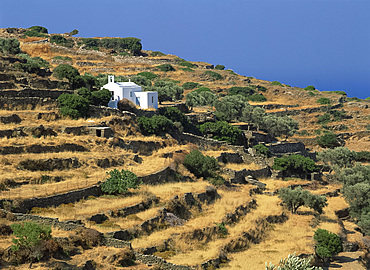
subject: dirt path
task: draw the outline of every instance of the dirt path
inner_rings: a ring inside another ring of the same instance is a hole
[[[366,268],[358,262],[358,259],[362,252],[360,251],[356,251],[358,252],[343,252],[339,253],[335,261],[331,263],[329,267],[328,268],[324,268],[324,270],[328,269],[330,270],[334,269],[347,270],[366,270]]]

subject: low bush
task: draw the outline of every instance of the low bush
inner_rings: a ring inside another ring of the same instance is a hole
[[[255,102],[263,102],[267,101],[267,98],[261,94],[254,94],[252,95],[248,97],[247,96],[248,100]]]
[[[216,175],[216,171],[219,170],[219,166],[217,160],[214,158],[209,156],[205,156],[198,150],[192,150],[185,158],[183,163],[186,168],[196,176],[199,177],[212,177]]]
[[[138,118],[138,123],[143,135],[162,135],[170,130],[173,126],[173,122],[164,116],[160,115],[155,115],[150,118],[143,116]]]
[[[0,52],[12,54],[14,55],[19,53],[21,52],[20,47],[20,42],[16,39],[6,39],[0,38]]]
[[[272,80],[271,85],[282,86],[284,85],[277,81],[273,81]]]
[[[85,117],[88,115],[89,109],[89,100],[83,97],[76,94],[70,94],[64,93],[58,97],[59,107],[60,105],[60,111],[63,116],[68,116],[74,119],[76,119],[80,117]]]
[[[303,155],[296,154],[295,155],[285,156],[284,156],[280,158],[275,158],[274,161],[274,165],[271,167],[275,170],[283,171],[282,172],[284,177],[289,176],[293,174],[300,175],[310,173],[316,171],[318,169],[314,162],[311,158],[302,156]]]
[[[314,236],[315,244],[315,252],[318,257],[326,264],[333,256],[337,254],[343,250],[341,238],[336,234],[335,234],[323,229],[317,229],[315,232]]]
[[[262,155],[266,157],[270,157],[271,155],[271,153],[267,147],[261,144],[259,144],[254,146],[251,148],[255,149],[255,150],[258,155]]]
[[[220,80],[222,79],[222,75],[216,72],[212,71],[208,71],[210,70],[206,71],[202,74],[212,80]]]
[[[312,85],[310,85],[306,87],[303,89],[307,91],[313,91],[317,89]]]
[[[199,83],[191,82],[187,82],[183,84],[182,87],[186,90],[188,90],[195,89],[195,88],[200,86]]]
[[[186,105],[190,108],[201,106],[213,106],[214,102],[217,100],[217,96],[208,89],[210,88],[202,87],[198,89],[191,92],[186,95]]]
[[[72,40],[68,40],[62,36],[58,35],[54,35],[50,37],[50,42],[53,43],[64,46],[68,47],[72,47],[74,43]]]
[[[27,28],[32,31],[35,31],[39,33],[43,33],[48,34],[48,32],[47,28],[46,28],[42,26],[34,26]]]
[[[12,241],[14,245],[11,246],[12,251],[16,251],[22,248],[25,248],[29,249],[34,247],[40,245],[42,241],[51,239],[51,226],[40,225],[36,223],[32,222],[25,222],[21,224],[17,223],[12,223],[11,227],[13,231],[14,239],[13,237]]]
[[[142,47],[141,40],[137,38],[131,37],[128,37],[124,38],[105,38],[101,39],[89,38],[82,38],[81,40],[82,44],[85,44],[86,48],[91,49],[95,49],[103,48],[113,50],[118,52],[119,53],[127,54],[129,52],[133,54],[134,55],[140,55]]]
[[[48,68],[49,66],[49,62],[39,57],[31,57],[27,54],[19,54],[17,55],[26,60],[26,63],[16,63],[15,66],[26,72],[30,73],[34,73],[40,75],[42,75],[44,71],[43,69]]]
[[[339,94],[340,95],[347,96],[346,92],[344,91],[330,91],[333,93]]]
[[[315,102],[323,105],[327,104],[330,104],[331,102],[329,98],[322,97],[320,98]]]
[[[247,97],[251,96],[252,95],[256,92],[254,87],[246,86],[248,87],[231,87],[228,91],[228,95],[241,95]]]
[[[179,59],[177,62],[179,65],[184,66],[189,68],[193,68],[197,67],[196,65],[189,62],[183,59]]]
[[[370,152],[368,151],[361,151],[356,153],[356,161],[363,162],[370,162]]]
[[[157,68],[162,71],[164,72],[175,71],[175,68],[170,64],[163,64],[156,67]]]
[[[154,57],[157,56],[163,56],[167,55],[159,51],[154,51],[149,55]]]
[[[336,134],[332,133],[327,133],[323,135],[316,138],[317,140],[317,144],[322,147],[325,148],[333,148],[341,145],[338,139]]]
[[[137,75],[146,77],[148,80],[152,81],[158,77],[159,76],[151,72],[141,72],[137,74]]]
[[[199,134],[199,131],[197,127],[192,123],[191,122],[185,114],[181,112],[178,108],[174,107],[162,107],[158,110],[160,115],[162,115],[170,120],[174,123],[174,125],[177,123],[181,124],[180,131],[190,132],[191,133],[195,134]]]
[[[135,174],[129,171],[123,170],[120,171],[116,169],[114,169],[106,173],[110,176],[106,179],[106,181],[101,184],[101,190],[104,192],[111,194],[123,194],[128,192],[128,189],[139,189],[142,182]]]
[[[225,66],[223,65],[216,65],[215,68],[217,70],[224,70],[225,68]]]
[[[200,130],[204,135],[211,134],[215,140],[226,141],[232,144],[235,144],[240,138],[241,134],[241,130],[238,128],[231,125],[225,121],[219,121],[215,122],[208,122],[201,125],[200,126]]]

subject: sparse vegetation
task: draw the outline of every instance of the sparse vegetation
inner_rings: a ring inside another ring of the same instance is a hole
[[[61,95],[60,95],[58,99],[58,100],[60,107],[60,112],[63,116],[67,116],[72,118],[73,119],[77,119],[80,117],[85,117],[88,115],[89,109],[89,100],[83,97],[76,94],[69,94],[65,93]]]
[[[336,134],[332,133],[327,133],[321,136],[317,137],[317,141],[318,145],[324,148],[332,148],[340,146],[340,142],[339,142]]]
[[[199,83],[191,82],[187,82],[182,85],[183,89],[188,90],[195,89],[195,88],[200,86]]]
[[[207,72],[206,70],[203,74],[203,75],[211,80],[220,80],[222,79],[222,75],[216,72],[208,70]]]
[[[110,176],[106,179],[106,181],[101,184],[101,188],[103,192],[105,192],[109,194],[123,194],[128,192],[128,189],[139,189],[141,184],[142,184],[141,180],[132,172],[126,170],[122,170],[120,171],[116,169],[114,169],[106,173]]]
[[[273,81],[272,80],[271,85],[282,86],[284,85],[277,81]]]
[[[325,97],[320,97],[322,98],[319,98],[316,102],[323,105],[330,104],[331,103],[330,99]]]
[[[125,38],[105,38],[101,39],[89,38],[82,38],[81,41],[86,47],[86,48],[91,49],[98,50],[96,49],[103,48],[113,50],[119,53],[125,53],[129,52],[133,54],[134,55],[140,55],[142,47],[141,40],[137,38],[131,37],[127,37]]]
[[[159,69],[159,70],[164,72],[175,71],[175,68],[170,64],[163,64],[156,67]]]
[[[159,76],[151,72],[141,72],[136,75],[142,76],[146,78],[151,81],[152,81],[158,77]]]

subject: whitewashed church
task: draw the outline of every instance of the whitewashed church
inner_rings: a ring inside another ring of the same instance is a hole
[[[158,92],[151,91],[149,92],[143,92],[141,86],[138,85],[130,81],[128,82],[114,82],[114,75],[108,75],[108,83],[101,87],[107,89],[112,92],[112,97],[108,105],[109,107],[113,108],[117,108],[117,104],[121,99],[125,98],[131,101],[135,104],[139,106],[143,109],[147,109],[151,108],[158,109]]]

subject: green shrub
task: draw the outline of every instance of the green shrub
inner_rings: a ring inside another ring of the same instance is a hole
[[[228,95],[241,95],[247,97],[248,97],[256,93],[255,88],[249,86],[247,87],[231,87],[228,91]]]
[[[340,142],[339,142],[336,134],[332,133],[327,133],[319,137],[317,137],[317,141],[318,145],[324,148],[333,148],[339,146],[340,146]]]
[[[344,91],[332,91],[330,92],[335,93],[341,95],[347,96],[346,92]]]
[[[223,65],[216,65],[215,68],[217,70],[224,70],[225,68],[225,66]]]
[[[212,134],[214,139],[222,141],[226,141],[232,144],[234,144],[237,142],[241,135],[241,131],[239,128],[235,127],[224,121],[218,121],[216,122],[208,122],[201,125],[200,126],[200,130],[204,135],[208,134]]]
[[[306,206],[312,209],[320,214],[323,213],[323,208],[327,205],[326,200],[327,202],[326,196],[314,195],[300,186],[294,189],[288,188],[280,188],[279,191],[278,196],[292,213],[296,213],[299,207]]]
[[[260,155],[262,155],[266,157],[270,157],[271,156],[271,152],[270,152],[269,148],[268,148],[265,146],[261,144],[259,144],[254,146],[251,148],[255,149],[256,153]]]
[[[173,127],[173,123],[169,119],[164,116],[160,115],[155,115],[150,118],[143,116],[138,118],[138,123],[141,130],[144,135],[153,135],[151,134],[157,135],[161,135],[167,132]]]
[[[256,102],[263,102],[267,101],[266,97],[261,94],[254,94],[250,96],[247,98],[251,101]]]
[[[60,111],[63,116],[68,116],[74,119],[87,116],[89,111],[89,100],[83,97],[76,94],[70,94],[64,93],[58,97],[59,107],[60,105]]]
[[[139,189],[142,182],[135,174],[131,172],[126,170],[122,170],[120,171],[116,169],[114,169],[106,173],[110,176],[106,179],[106,181],[101,184],[101,187],[102,191],[111,194],[123,194],[128,192],[128,189]]]
[[[194,72],[194,70],[188,67],[184,68],[180,68],[180,70],[182,70],[186,72]]]
[[[61,79],[65,78],[68,79],[69,83],[70,83],[72,88],[75,89],[84,86],[84,82],[80,75],[79,71],[77,69],[70,65],[66,64],[60,64],[53,70],[53,74],[56,78]]]
[[[189,68],[193,68],[197,67],[196,65],[189,62],[183,59],[178,59],[177,62],[179,65],[184,66]]]
[[[352,101],[361,102],[362,100],[362,99],[355,97],[354,97],[347,98],[347,101]]]
[[[51,239],[51,226],[42,225],[32,222],[25,222],[21,224],[17,223],[12,223],[11,227],[13,231],[14,238],[12,240],[13,244],[10,248],[14,251],[21,249],[30,249],[40,245],[42,241]]]
[[[12,54],[17,54],[21,52],[20,47],[20,42],[16,39],[6,39],[0,38],[0,52]]]
[[[159,76],[151,72],[141,72],[136,75],[147,77],[146,78],[151,81],[152,81]]]
[[[49,62],[39,57],[31,57],[27,54],[19,54],[17,55],[26,60],[26,63],[16,63],[15,66],[21,69],[26,72],[31,73],[39,74],[39,75],[43,74],[43,69],[49,67]]]
[[[315,102],[323,105],[326,104],[330,104],[331,102],[329,98],[322,97],[320,98]]]
[[[284,156],[280,158],[275,158],[274,161],[274,165],[271,167],[275,170],[279,170],[283,172],[283,176],[288,176],[294,174],[305,174],[317,171],[317,168],[314,161],[311,158],[302,156],[303,155],[295,154],[288,156]]]
[[[202,74],[212,80],[220,80],[222,79],[222,75],[216,72],[212,71],[208,71],[210,70],[206,71]]]
[[[313,91],[317,89],[313,86],[311,85],[310,85],[304,88],[304,90],[308,91]]]
[[[209,156],[205,156],[198,150],[192,150],[185,158],[183,163],[186,168],[196,176],[199,177],[204,177],[206,178],[215,176],[216,172],[219,168],[218,161],[214,158]]]
[[[75,29],[73,30],[69,33],[71,36],[77,35],[79,32],[77,29]]]
[[[284,85],[279,82],[277,81],[272,81],[271,84],[272,85],[282,86]]]
[[[157,68],[162,71],[164,72],[175,71],[175,68],[170,64],[163,64],[156,67]]]
[[[183,89],[188,90],[190,90],[200,86],[199,83],[191,82],[187,82],[182,85]]]
[[[331,117],[330,114],[326,113],[323,115],[317,116],[317,120],[318,118],[317,123],[320,124],[326,124],[330,122],[331,121]]]
[[[92,105],[101,106],[108,106],[108,104],[112,96],[112,94],[109,90],[105,89],[100,90],[91,92],[91,103]]]
[[[323,229],[317,229],[315,232],[314,236],[315,244],[315,251],[317,256],[325,263],[331,258],[343,250],[342,246],[342,242],[340,238],[337,234],[335,234]]]
[[[71,40],[69,40],[63,37],[63,36],[58,35],[54,35],[50,37],[50,42],[52,43],[56,43],[56,44],[68,47],[73,47],[74,42]]]
[[[308,92],[309,96],[313,96],[312,97],[317,95],[313,92],[311,91]]]
[[[216,109],[216,115],[219,120],[225,121],[229,122],[233,120],[238,120],[236,121],[242,120],[243,112],[245,110],[248,108],[252,108],[248,103],[246,98],[244,96],[240,95],[230,95],[223,97],[219,100],[215,100],[214,105]]]
[[[34,26],[27,28],[31,30],[31,31],[35,31],[35,32],[48,34],[48,32],[47,28],[40,26]]]
[[[153,51],[150,55],[154,57],[155,56],[164,56],[167,55],[159,51]]]
[[[160,114],[164,116],[170,120],[175,124],[176,122],[181,124],[181,126],[185,132],[189,132],[195,134],[199,134],[199,131],[195,125],[189,121],[188,117],[177,108],[175,107],[162,107],[158,110]]]
[[[194,90],[195,91],[191,91],[194,92],[199,93],[207,91],[207,92],[211,92],[210,88],[202,86],[200,87],[199,88]]]

